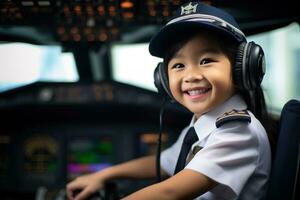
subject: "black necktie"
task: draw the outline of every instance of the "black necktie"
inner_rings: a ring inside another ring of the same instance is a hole
[[[195,131],[194,127],[191,127],[188,131],[184,138],[181,149],[177,162],[174,174],[175,174],[182,170],[185,166],[187,156],[191,148],[191,147],[198,139],[197,135]]]

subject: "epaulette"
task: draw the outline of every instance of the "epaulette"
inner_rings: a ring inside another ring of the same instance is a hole
[[[232,111],[226,112],[220,116],[216,119],[216,127],[218,128],[224,124],[231,121],[238,121],[251,122],[251,118],[247,110],[237,110],[233,109]]]

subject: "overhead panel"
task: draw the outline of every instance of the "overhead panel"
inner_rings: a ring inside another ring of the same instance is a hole
[[[177,7],[185,2],[184,0],[146,0],[142,1],[134,0],[66,0],[62,1],[58,0],[2,0],[0,3],[0,25],[10,25],[33,26],[51,30],[51,32],[58,41],[64,42],[87,43],[104,42],[119,39],[124,29],[147,25],[154,25],[161,24],[170,19]]]

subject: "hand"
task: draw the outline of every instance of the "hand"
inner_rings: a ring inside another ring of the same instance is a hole
[[[92,174],[84,175],[77,178],[73,181],[68,184],[66,188],[68,199],[73,200],[82,200],[86,199],[99,190],[104,186],[104,181],[99,174],[95,173]],[[79,193],[76,192],[79,191]]]

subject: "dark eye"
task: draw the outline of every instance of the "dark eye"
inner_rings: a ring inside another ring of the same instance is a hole
[[[177,63],[173,65],[172,68],[173,69],[179,69],[184,67],[184,65],[180,63]]]
[[[207,63],[213,62],[213,60],[208,58],[205,58],[200,61],[200,65],[209,64]]]

